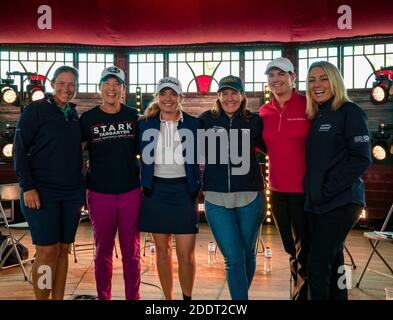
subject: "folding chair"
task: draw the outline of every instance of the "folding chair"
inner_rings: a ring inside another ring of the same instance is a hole
[[[18,184],[4,184],[0,186],[0,218],[4,220],[4,226],[8,233],[9,237],[12,247],[5,256],[1,258],[2,253],[0,253],[0,270],[10,268],[19,265],[22,269],[26,282],[28,279],[27,273],[24,264],[28,262],[34,261],[34,258],[22,260],[18,251],[17,246],[21,241],[28,233],[29,228],[27,222],[11,224],[8,223],[7,217],[3,207],[2,202],[7,201],[11,202],[11,212],[14,217],[14,209],[15,201],[20,200],[20,189]],[[18,260],[18,264],[5,267],[4,268],[4,264],[7,259],[14,251]],[[12,230],[26,230],[18,239],[14,234]]]
[[[78,262],[77,257],[77,252],[84,251],[93,251],[93,255],[95,252],[95,245],[94,241],[90,243],[80,244],[74,242],[73,241],[71,250],[73,251],[74,258],[74,262],[77,263]],[[81,217],[80,218],[79,223],[87,219],[88,220],[89,219],[89,215],[88,211],[84,208],[83,208],[81,213]],[[115,242],[114,249],[116,258],[118,258],[118,254],[116,244]],[[83,247],[80,250],[79,247]]]
[[[366,271],[370,271],[383,276],[393,279],[393,269],[383,257],[377,249],[377,247],[380,241],[385,241],[393,244],[393,239],[382,238],[375,232],[365,232],[364,235],[368,240],[371,246],[372,250],[367,261],[365,266],[356,285],[358,288]],[[375,252],[389,270],[391,274],[384,273],[379,271],[368,268],[370,262],[374,254]],[[380,232],[384,232],[391,217],[393,213],[393,203],[389,211],[381,229]]]
[[[87,251],[92,250],[94,254],[95,252],[95,242],[83,244],[76,244],[74,243],[76,242],[72,243],[72,249],[74,257],[74,262],[76,263],[78,262],[77,257],[77,252],[83,251]],[[115,253],[115,257],[118,258],[118,254],[116,244],[115,242],[114,249]],[[80,247],[87,247],[90,246],[90,248],[86,248],[78,249]]]
[[[144,243],[143,248],[140,249],[143,250],[143,257],[147,256],[146,255],[146,248],[152,244],[154,244],[154,240],[152,234],[153,233],[146,232],[142,232],[143,234]],[[176,244],[175,237],[172,238],[173,249],[176,248]],[[217,250],[217,245],[216,247],[216,252]]]
[[[143,232],[144,244],[142,250],[143,248],[143,257],[147,256],[146,255],[146,247],[148,246],[148,242],[150,244],[154,243],[154,241],[151,233],[145,232]]]
[[[356,269],[357,266],[356,265],[352,255],[351,254],[349,250],[345,244],[344,243],[344,248],[350,259],[351,263],[348,265],[350,266],[354,269]]]

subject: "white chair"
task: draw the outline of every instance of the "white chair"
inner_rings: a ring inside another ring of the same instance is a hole
[[[29,228],[27,222],[17,223],[13,224],[9,224],[7,218],[2,202],[11,202],[11,212],[14,217],[14,211],[15,201],[20,201],[20,189],[18,184],[4,184],[0,186],[0,219],[4,220],[4,226],[8,233],[9,237],[12,247],[5,256],[1,259],[2,253],[0,251],[0,270],[9,268],[14,267],[19,265],[22,269],[26,282],[28,279],[27,273],[24,264],[30,262],[35,259],[33,258],[22,260],[18,251],[17,246],[21,241],[29,232]],[[4,264],[7,259],[14,251],[18,260],[18,264],[4,267]],[[14,235],[13,230],[24,230],[25,232],[18,238]]]

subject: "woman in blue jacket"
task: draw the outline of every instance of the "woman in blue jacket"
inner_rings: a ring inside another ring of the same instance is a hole
[[[305,210],[310,213],[311,243],[308,264],[309,288],[309,298],[314,300],[331,299],[337,299],[344,300],[348,298],[346,285],[343,280],[344,264],[343,245],[347,235],[358,219],[365,204],[365,197],[364,184],[361,176],[371,163],[370,144],[370,138],[367,123],[367,118],[363,110],[348,98],[342,77],[336,67],[328,62],[323,61],[313,63],[308,70],[307,81],[307,116],[313,120],[307,141],[306,156],[306,175],[304,181],[304,187],[306,196],[305,205]]]
[[[200,121],[182,111],[181,104],[183,97],[181,85],[178,79],[168,77],[160,80],[156,92],[156,100],[148,107],[139,123],[139,135],[142,161],[141,176],[143,191],[143,197],[139,228],[142,232],[152,232],[157,250],[157,269],[161,285],[166,299],[173,300],[172,249],[172,233],[176,236],[176,253],[179,264],[179,279],[185,301],[191,299],[196,270],[194,248],[199,226],[196,199],[200,189],[200,173],[197,161],[197,131],[200,127]]]
[[[255,152],[256,146],[265,151],[265,146],[262,139],[263,121],[257,114],[252,114],[247,108],[247,102],[242,81],[239,77],[227,76],[219,81],[218,98],[212,109],[201,114],[200,118],[206,131],[206,158],[203,179],[203,188],[205,196],[206,217],[219,248],[224,257],[226,266],[226,275],[229,289],[232,299],[239,300],[248,300],[248,293],[256,268],[256,244],[260,228],[264,215],[264,207],[263,180],[260,167],[257,161]]]

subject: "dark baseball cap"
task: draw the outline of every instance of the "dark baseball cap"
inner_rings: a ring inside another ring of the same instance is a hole
[[[219,81],[219,83],[217,92],[219,92],[227,88],[232,89],[239,92],[244,92],[244,86],[242,81],[239,77],[230,75],[223,78]]]

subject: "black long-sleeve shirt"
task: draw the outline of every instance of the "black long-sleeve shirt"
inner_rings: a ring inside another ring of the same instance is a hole
[[[23,192],[36,188],[43,200],[55,200],[80,199],[83,186],[82,165],[81,132],[75,105],[71,104],[71,111],[66,118],[52,98],[46,98],[29,104],[22,113],[17,125],[14,139],[13,152],[14,166]]]
[[[327,212],[344,205],[352,203],[365,206],[365,195],[364,184],[361,176],[371,164],[371,141],[367,124],[367,117],[364,111],[357,105],[351,102],[345,102],[335,113],[331,109],[331,100],[321,105],[317,116],[313,121],[307,140],[306,157],[306,175],[304,179],[304,188],[306,196],[305,210],[318,214]]]

